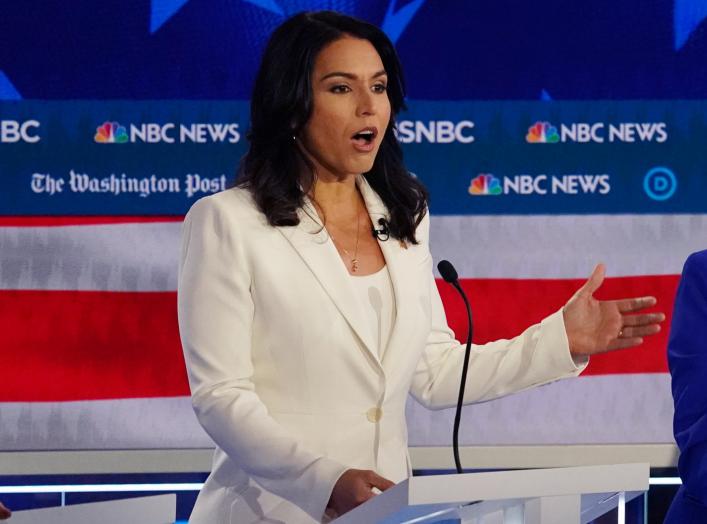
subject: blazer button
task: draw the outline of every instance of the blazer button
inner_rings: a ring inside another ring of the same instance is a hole
[[[376,423],[380,421],[382,417],[383,413],[381,408],[376,407],[372,407],[374,408],[369,409],[366,414],[368,421],[372,423]]]

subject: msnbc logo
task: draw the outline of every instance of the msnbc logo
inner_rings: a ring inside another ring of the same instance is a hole
[[[474,195],[500,195],[503,191],[501,185],[500,180],[491,174],[480,174],[471,180],[468,190],[469,194]]]
[[[529,143],[556,143],[561,140],[556,127],[552,126],[549,122],[541,122],[539,121],[529,127],[526,137],[526,141]]]
[[[125,127],[120,125],[118,122],[111,122],[107,121],[96,128],[96,133],[93,140],[98,143],[125,143],[129,141],[129,138]]]

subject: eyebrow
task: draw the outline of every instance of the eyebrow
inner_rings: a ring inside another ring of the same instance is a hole
[[[319,81],[323,81],[327,79],[332,77],[339,76],[353,80],[359,79],[357,75],[351,73],[341,72],[332,72],[323,76]],[[377,78],[381,76],[386,76],[387,74],[385,70],[381,70],[374,74],[371,78]]]

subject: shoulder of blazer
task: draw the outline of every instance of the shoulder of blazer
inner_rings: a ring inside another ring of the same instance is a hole
[[[199,216],[214,215],[228,222],[230,226],[240,231],[247,231],[264,227],[270,227],[265,216],[258,208],[248,190],[238,187],[234,187],[214,194],[203,197],[196,201],[185,216],[185,220],[192,220]]]

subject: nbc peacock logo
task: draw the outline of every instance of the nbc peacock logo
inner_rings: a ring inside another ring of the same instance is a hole
[[[469,194],[475,196],[499,195],[503,193],[500,180],[492,174],[482,173],[472,179],[468,189]]]
[[[125,127],[116,122],[107,121],[96,128],[96,133],[93,140],[97,143],[125,143],[129,141],[129,138]]]
[[[539,121],[529,127],[526,137],[526,141],[529,143],[557,143],[561,140],[556,127],[545,121]]]

